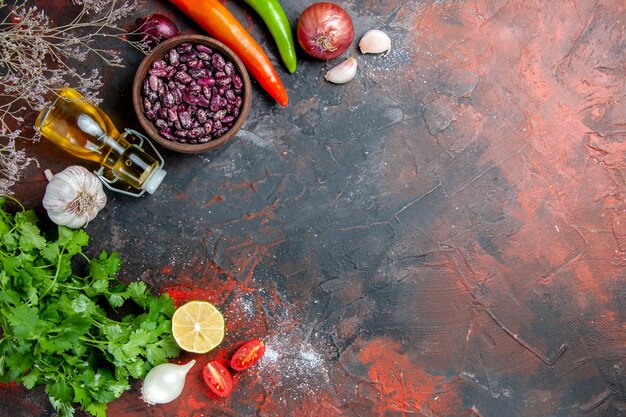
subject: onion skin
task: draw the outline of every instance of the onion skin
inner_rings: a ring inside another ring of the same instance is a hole
[[[313,57],[325,60],[336,58],[346,51],[351,44],[354,37],[354,29],[352,21],[348,13],[342,8],[335,4],[327,2],[320,2],[310,6],[303,11],[299,19],[297,29],[297,37],[300,45],[306,53]]]

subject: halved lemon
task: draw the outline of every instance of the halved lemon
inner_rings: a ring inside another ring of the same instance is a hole
[[[177,308],[172,318],[172,333],[175,340],[181,349],[189,352],[198,353],[204,353],[208,352],[220,344],[224,336],[224,320],[222,314],[211,303],[204,301],[191,301]]]

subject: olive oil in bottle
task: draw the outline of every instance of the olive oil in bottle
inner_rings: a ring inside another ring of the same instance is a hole
[[[115,177],[137,189],[145,190],[149,193],[153,193],[166,175],[166,171],[162,169],[157,160],[148,154],[138,146],[130,143],[124,135],[120,134],[109,118],[102,110],[90,103],[79,93],[75,90],[70,88],[63,88],[58,93],[58,97],[43,109],[36,120],[35,127],[39,133],[73,155],[80,158],[96,162],[111,170]]]

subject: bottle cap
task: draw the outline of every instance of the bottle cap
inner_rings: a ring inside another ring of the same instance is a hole
[[[146,190],[148,193],[153,194],[160,184],[166,175],[166,171],[160,168],[158,169],[152,172],[152,173],[145,182],[142,188]]]

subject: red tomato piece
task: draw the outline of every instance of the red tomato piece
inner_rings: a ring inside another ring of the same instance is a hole
[[[205,382],[214,394],[220,397],[227,397],[232,393],[233,383],[232,376],[229,370],[221,363],[217,361],[211,361],[205,365],[202,372],[203,378]]]
[[[260,339],[252,339],[240,347],[233,356],[230,363],[231,368],[236,371],[242,371],[249,368],[258,362],[265,352],[265,345]]]

